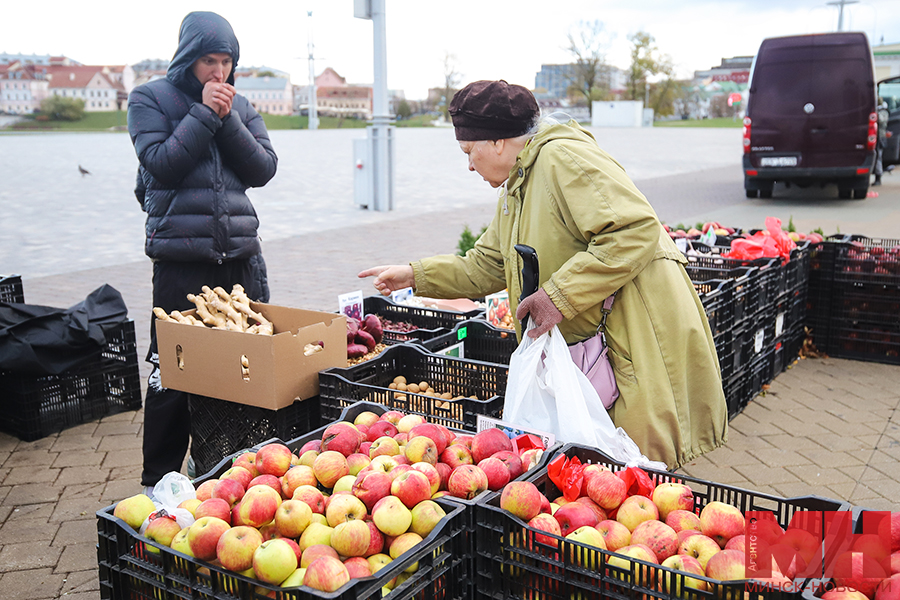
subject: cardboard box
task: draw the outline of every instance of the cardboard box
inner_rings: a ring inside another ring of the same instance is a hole
[[[162,385],[167,388],[273,410],[290,406],[297,398],[306,399],[317,395],[319,390],[318,372],[333,367],[347,367],[346,318],[336,314],[283,307],[252,302],[251,307],[273,323],[275,335],[267,336],[208,328],[157,320],[156,327]],[[304,345],[324,341],[324,351],[304,356]]]

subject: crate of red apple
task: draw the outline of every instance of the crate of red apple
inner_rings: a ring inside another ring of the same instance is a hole
[[[272,440],[223,460],[213,471],[196,481],[195,497],[178,506],[190,512],[194,521],[183,528],[142,493],[99,512],[101,581],[157,597],[166,584],[152,574],[165,570],[165,579],[179,582],[182,593],[196,593],[216,585],[247,598],[279,590],[284,598],[318,598],[317,592],[338,593],[340,598],[410,597],[463,598],[470,541],[463,531],[469,522],[463,513],[471,508],[450,501],[448,497],[471,498],[488,489],[497,489],[540,461],[537,451],[520,456],[500,429],[468,434],[428,422],[421,416],[363,404],[343,413],[353,421],[339,421],[287,443]]]
[[[803,600],[895,600],[900,598],[900,512],[876,511],[854,506],[852,522],[848,523],[849,519],[835,520],[826,531],[823,553],[825,560],[824,577],[811,581],[803,591]]]
[[[700,598],[727,598],[737,600],[798,597],[807,579],[799,579],[807,560],[786,530],[794,518],[821,518],[821,511],[847,511],[849,504],[814,496],[786,499],[670,473],[625,467],[594,449],[571,444],[560,449],[545,467],[505,486],[502,492],[477,506],[476,586],[493,598],[551,597],[573,598],[603,590],[611,597]],[[783,552],[752,586],[748,585],[745,569],[748,545],[746,512],[766,513],[765,525],[776,540],[782,538]]]

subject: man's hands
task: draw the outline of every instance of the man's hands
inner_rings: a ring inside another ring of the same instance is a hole
[[[390,265],[386,266],[378,266],[363,271],[358,274],[359,279],[371,276],[375,276],[373,283],[374,287],[383,295],[388,296],[391,292],[410,287],[414,287],[415,281],[414,272],[412,266],[408,265]]]
[[[219,117],[223,118],[231,112],[233,98],[237,92],[231,84],[213,81],[209,81],[203,86],[202,99],[202,103],[214,110]]]
[[[563,315],[554,304],[547,293],[543,288],[539,288],[538,291],[525,298],[518,306],[516,312],[516,318],[521,322],[526,315],[530,315],[535,327],[529,331],[529,336],[535,339],[548,331],[563,320]]]

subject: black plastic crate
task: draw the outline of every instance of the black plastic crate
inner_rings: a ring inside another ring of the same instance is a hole
[[[107,334],[107,345],[97,356],[86,363],[58,375],[39,375],[7,371],[0,373],[0,429],[25,441],[33,441],[74,426],[124,411],[140,409],[142,405],[139,369],[133,321],[128,320]]]
[[[743,410],[744,406],[745,373],[741,372],[726,379],[723,376],[723,390],[727,406],[729,421],[737,416]]]
[[[411,331],[393,331],[388,329],[384,329],[384,343],[391,344],[408,341],[427,340],[445,334],[462,321],[483,316],[484,310],[480,309],[464,312],[408,306],[395,303],[382,296],[371,296],[364,298],[364,314],[374,314],[394,322],[404,322],[418,328]]]
[[[863,284],[875,284],[885,286],[887,291],[897,293],[900,288],[900,239],[871,238],[853,234],[849,242],[840,242],[835,256],[834,271],[834,283]]]
[[[776,342],[776,346],[774,351],[772,372],[775,377],[780,373],[788,369],[794,362],[799,357],[799,353],[805,338],[805,331],[802,324],[788,331]]]
[[[334,593],[319,592],[307,587],[281,588],[225,570],[218,566],[172,550],[141,536],[123,521],[113,515],[115,504],[98,511],[98,561],[101,599],[145,600],[201,598],[211,600],[260,600],[272,597],[282,600],[381,600],[383,586],[417,562],[418,570],[407,580],[392,591],[391,596],[401,600],[422,599],[465,600],[468,596],[471,560],[466,556],[464,507],[440,498],[435,501],[444,509],[447,515],[416,550],[400,557],[371,577],[352,580]],[[215,470],[196,480],[196,484],[219,475],[232,465],[224,460]],[[294,451],[302,445],[298,439],[287,443]],[[156,547],[158,554],[148,553],[147,546]]]
[[[425,416],[429,420],[452,429],[474,430],[478,414],[497,418],[501,416],[508,372],[508,368],[503,365],[455,358],[433,354],[423,347],[412,344],[400,344],[389,347],[377,357],[351,367],[328,369],[319,373],[321,418],[325,421],[338,419],[344,407],[359,401],[369,401],[405,412]],[[404,375],[410,381],[426,381],[439,393],[447,392],[453,396],[465,396],[455,401],[415,393],[399,392],[389,387],[396,376]],[[470,398],[474,394],[478,399]]]
[[[791,293],[785,294],[779,297],[775,304],[775,337],[777,341],[788,332],[802,326],[806,320],[806,298],[807,294],[806,287],[802,286]]]
[[[557,600],[577,598],[664,599],[685,598],[689,600],[728,598],[752,600],[785,600],[798,597],[798,591],[755,591],[742,581],[724,582],[703,578],[709,584],[717,584],[714,590],[698,591],[680,586],[684,591],[679,597],[656,584],[661,581],[684,584],[678,571],[632,559],[628,560],[629,568],[624,569],[609,565],[608,560],[613,554],[558,537],[559,550],[535,540],[535,534],[539,533],[511,514],[499,508],[499,496],[476,506],[478,529],[476,557],[476,597],[496,600],[518,598],[545,598]],[[711,501],[720,501],[738,507],[743,514],[749,511],[771,511],[779,525],[787,527],[796,513],[810,512],[797,517],[820,522],[824,519],[823,511],[849,510],[849,503],[813,496],[786,499],[677,474],[647,470],[654,483],[675,482],[687,484],[694,491],[695,511],[699,511]],[[616,472],[626,467],[593,448],[570,444],[564,446],[556,453],[579,458],[583,464],[592,463],[602,464]],[[561,494],[543,469],[528,478],[551,500]]]
[[[810,273],[811,255],[811,245],[808,240],[804,240],[798,243],[797,248],[793,249],[791,253],[791,259],[782,265],[782,279],[783,283],[782,290],[780,295],[793,295],[799,288],[804,288],[808,285]]]
[[[0,302],[13,303],[24,303],[24,295],[21,277],[18,275],[11,275],[7,276],[0,276]]]
[[[515,330],[499,328],[479,318],[459,323],[450,332],[427,341],[421,342],[423,346],[433,353],[440,353],[457,344],[462,344],[463,352],[461,358],[504,365],[508,365],[512,354],[519,347]]]
[[[740,328],[736,328],[733,334],[734,364],[734,372],[744,370],[748,364],[761,355],[774,348],[775,340],[775,313],[773,308],[759,312],[745,322]]]
[[[724,332],[730,332],[734,324],[734,282],[730,279],[719,280],[715,279],[693,282],[702,303],[714,337]]]
[[[193,459],[197,473],[205,473],[213,468],[225,457],[270,438],[292,439],[320,427],[319,397],[295,401],[290,405],[281,409],[273,410],[191,394],[189,398],[191,417],[191,445],[190,454]]]
[[[732,281],[732,292],[733,314],[732,319],[733,327],[739,327],[760,309],[759,296],[760,290],[758,285],[759,271],[757,267],[738,267],[734,268],[721,266],[706,267],[695,264],[687,264],[685,268],[692,282],[696,285],[703,282],[726,279]]]

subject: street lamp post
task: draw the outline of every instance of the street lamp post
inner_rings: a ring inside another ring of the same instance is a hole
[[[308,59],[309,71],[308,104],[308,129],[313,130],[318,130],[317,103],[317,93],[315,79],[314,52],[312,20],[312,11],[308,11],[309,24],[308,37]]]
[[[374,71],[373,94],[373,112],[371,124],[367,129],[371,161],[371,185],[372,203],[365,203],[378,211],[393,210],[393,154],[392,149],[393,127],[389,109],[387,85],[386,32],[385,0],[354,0],[354,17],[373,20]]]
[[[829,5],[839,6],[839,14],[837,31],[839,32],[843,30],[843,23],[844,7],[845,5],[858,3],[859,0],[837,0],[835,1],[825,3]]]

